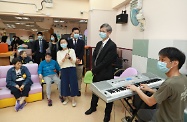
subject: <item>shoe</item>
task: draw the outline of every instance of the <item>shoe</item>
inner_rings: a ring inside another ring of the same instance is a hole
[[[76,107],[76,102],[72,102],[72,107]]]
[[[61,96],[59,96],[60,101],[63,103],[64,102],[64,98]]]
[[[19,102],[21,101],[17,100],[15,106],[15,111],[18,112],[20,108],[20,103]]]
[[[52,106],[52,100],[50,99],[48,99],[48,106]]]
[[[110,120],[110,116],[107,116],[105,115],[103,122],[109,122]]]
[[[66,105],[69,101],[69,99],[68,98],[61,104]]]
[[[85,112],[86,115],[90,115],[91,113],[96,111],[96,109],[93,109],[91,108]]]
[[[25,101],[20,105],[20,109],[23,109],[27,104],[27,102]]]
[[[77,96],[81,96],[81,91],[79,91]]]

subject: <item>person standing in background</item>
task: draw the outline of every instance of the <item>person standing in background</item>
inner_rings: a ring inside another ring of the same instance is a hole
[[[72,31],[72,38],[68,40],[69,48],[71,48],[75,50],[76,56],[76,69],[78,82],[79,92],[78,96],[81,96],[81,87],[83,72],[83,60],[84,50],[85,44],[83,40],[79,39],[79,35],[80,31],[78,28],[73,28]]]
[[[29,42],[27,43],[28,47],[28,49],[31,49],[32,53],[32,60],[34,60],[35,59],[34,54],[34,45],[35,41],[33,37],[34,36],[29,36]]]
[[[1,41],[2,43],[6,43],[7,41],[8,36],[2,36]]]
[[[65,101],[63,103],[65,106],[69,101],[68,96],[71,96],[72,98],[72,106],[75,107],[76,105],[75,96],[79,95],[78,94],[78,83],[77,78],[75,65],[76,61],[76,57],[74,49],[69,49],[68,47],[68,43],[66,39],[65,38],[61,38],[59,42],[59,51],[57,53],[57,61],[61,68],[61,93],[63,97],[64,95]]]
[[[28,49],[31,49],[33,53],[34,49],[34,41],[33,36],[29,36],[28,42],[24,43],[28,46]]]
[[[51,53],[52,59],[56,61],[58,48],[58,41],[57,36],[54,32],[52,35],[51,33],[51,42],[49,42],[49,46],[48,50],[49,48],[49,53]]]
[[[16,51],[19,45],[23,44],[23,42],[20,38],[16,36],[15,38],[14,36],[14,39],[11,43],[11,49],[12,51]]]
[[[45,60],[46,49],[48,48],[48,44],[47,44],[46,40],[43,39],[43,33],[42,32],[38,32],[37,34],[38,38],[35,42],[34,45],[34,51],[35,61],[34,59],[35,63],[40,64],[41,59],[42,60]]]
[[[109,80],[114,78],[113,68],[112,64],[113,64],[117,57],[117,49],[116,45],[109,37],[109,36],[112,32],[112,28],[109,24],[105,23],[100,26],[100,31],[99,36],[101,37],[102,41],[99,41],[97,44],[95,49],[93,53],[92,64],[93,62],[92,69],[93,70],[91,70],[94,76],[93,78],[93,82],[99,82],[105,80]],[[87,115],[91,114],[91,113],[96,111],[96,109],[99,97],[94,94],[92,94],[91,106],[90,107],[85,113]],[[105,113],[103,122],[109,122],[110,120],[110,115],[112,110],[113,102],[109,102],[111,103],[106,103]]]

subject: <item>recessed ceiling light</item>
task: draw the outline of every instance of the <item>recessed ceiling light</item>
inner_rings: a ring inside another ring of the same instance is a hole
[[[60,20],[59,22],[63,23],[65,21]]]
[[[60,22],[58,20],[54,20],[54,22]]]
[[[24,26],[30,27],[34,27],[34,25],[26,25]]]
[[[14,23],[17,24],[21,24],[19,23]]]
[[[22,17],[14,17],[17,19],[22,19]]]
[[[30,20],[29,19],[28,17],[22,17],[22,19],[26,20]]]
[[[37,29],[32,29],[32,31],[37,31]]]
[[[87,20],[81,20],[78,22],[87,22]]]

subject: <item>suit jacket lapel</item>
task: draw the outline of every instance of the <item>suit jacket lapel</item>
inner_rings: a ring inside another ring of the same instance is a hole
[[[102,49],[99,56],[103,54],[108,47],[109,44],[111,40],[109,39]],[[102,43],[101,42],[101,44],[102,44]]]

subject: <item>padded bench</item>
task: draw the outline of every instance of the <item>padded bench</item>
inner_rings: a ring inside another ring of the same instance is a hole
[[[7,66],[0,66],[0,86],[1,90],[0,91],[0,108],[11,106],[15,105],[16,100],[12,94],[11,94],[9,89],[7,88],[6,87],[6,79],[7,71],[13,66],[11,65]],[[27,102],[31,102],[35,101],[42,100],[42,88],[39,80],[38,73],[38,64],[27,64],[23,65],[26,66],[30,72],[31,76],[31,80],[33,81],[33,85],[32,83],[31,89],[29,93],[29,95],[26,99]]]

